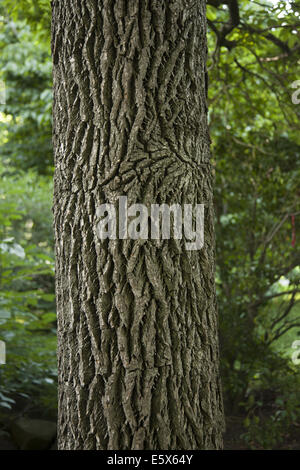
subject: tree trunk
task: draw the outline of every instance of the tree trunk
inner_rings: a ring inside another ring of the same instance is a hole
[[[53,0],[52,48],[54,67],[54,131],[55,165],[54,211],[56,236],[59,382],[59,449],[81,449],[137,450],[144,449],[222,449],[223,414],[219,372],[217,317],[214,278],[214,248],[212,182],[206,100],[206,31],[205,0]],[[97,233],[97,208],[102,204],[116,202],[119,196],[128,196],[128,204],[205,204],[204,246],[201,250],[187,251],[184,240],[135,240],[129,239],[99,240]]]

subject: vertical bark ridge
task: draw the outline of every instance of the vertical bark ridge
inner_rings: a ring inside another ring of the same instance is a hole
[[[62,449],[222,449],[223,412],[218,369],[218,340],[214,277],[214,243],[211,175],[205,89],[206,39],[205,1],[111,0],[53,0],[54,119],[55,173],[54,209],[56,237],[59,381],[59,445]],[[186,251],[183,240],[98,240],[96,207],[104,203],[115,203],[120,195],[128,196],[128,203],[159,204],[205,204],[205,247],[199,251]]]

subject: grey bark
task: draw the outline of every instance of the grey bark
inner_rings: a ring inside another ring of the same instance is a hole
[[[54,207],[56,245],[56,282],[58,322],[59,400],[59,449],[222,449],[223,413],[219,371],[217,316],[214,277],[214,245],[212,183],[205,89],[206,55],[206,33],[205,0],[182,0],[57,0],[52,2],[53,13],[52,40],[54,91],[54,122],[55,174]],[[96,232],[97,222],[96,209],[101,204],[116,201],[120,195],[127,195],[129,203],[205,204],[205,245],[201,251],[186,251],[183,240],[99,240]]]

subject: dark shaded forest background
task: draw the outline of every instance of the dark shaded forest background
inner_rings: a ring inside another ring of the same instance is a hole
[[[222,378],[227,424],[225,449],[300,449],[300,322],[300,250],[299,166],[300,156],[300,78],[300,1],[280,1],[210,0],[207,7],[208,27],[209,120],[212,143],[212,158],[215,176],[215,194],[217,266],[216,278],[219,310]],[[46,0],[1,0],[0,5],[0,93],[7,98],[0,107],[0,340],[6,342],[7,354],[6,365],[0,365],[0,449],[6,449],[5,445],[19,447],[11,438],[12,423],[20,417],[55,421],[57,404],[56,393],[56,327],[52,217],[52,185],[53,165],[51,141],[51,110],[52,104],[50,38],[50,2]]]

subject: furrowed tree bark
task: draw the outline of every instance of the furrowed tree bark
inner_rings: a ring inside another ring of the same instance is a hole
[[[214,242],[212,186],[206,100],[206,32],[205,1],[177,0],[56,0],[52,2],[53,13],[52,40],[54,91],[54,128],[55,170],[54,211],[56,243],[56,282],[58,321],[59,403],[59,449],[73,449],[222,449],[223,413],[219,371],[217,316],[214,277]],[[204,247],[198,251],[186,251],[184,240],[98,240],[96,208],[102,204],[116,202],[119,196],[128,196],[128,203],[159,204],[205,204]]]

